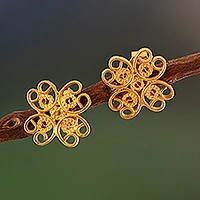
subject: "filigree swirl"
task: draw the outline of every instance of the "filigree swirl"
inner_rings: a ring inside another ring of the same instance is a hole
[[[138,114],[141,109],[140,97],[137,92],[134,91],[129,89],[122,89],[120,90],[116,90],[111,96],[108,103],[109,107],[114,111],[120,111],[120,115],[122,118],[129,119],[134,117]]]
[[[86,137],[89,133],[90,131],[90,127],[87,122],[83,117],[76,115],[78,116],[71,116],[63,118],[59,123],[57,127],[58,131],[58,137],[61,142],[66,146],[71,147],[73,147],[77,145],[79,141],[79,137],[84,138],[82,137]],[[70,140],[71,137],[71,142]]]
[[[85,93],[80,93],[82,89],[82,85],[80,82],[76,81],[71,81],[68,83],[60,90],[59,95],[59,103],[63,109],[64,110],[69,113],[72,114],[79,114],[83,112],[88,109],[91,103],[91,101],[89,95]],[[84,99],[85,103],[85,105],[82,104],[81,99]],[[73,85],[74,86],[78,88],[75,90],[72,89]]]
[[[84,93],[81,93],[82,89],[82,84],[78,81],[75,80],[68,83],[58,92],[55,85],[49,81],[42,81],[38,84],[37,89],[30,89],[27,94],[27,99],[29,103],[38,113],[30,117],[25,121],[24,128],[27,133],[34,135],[33,139],[36,144],[42,146],[47,144],[52,141],[57,136],[61,143],[68,147],[75,147],[79,142],[79,137],[86,137],[90,131],[90,127],[86,120],[82,117],[78,115],[82,113],[89,108],[91,104],[91,100],[88,94]],[[73,85],[77,87],[77,89],[73,89]],[[69,141],[73,137],[73,142]]]
[[[152,53],[148,48],[143,48],[138,51],[133,59],[133,63],[134,69],[137,75],[141,78],[147,81],[157,80],[158,79],[162,76],[166,69],[166,61],[163,57],[159,56],[155,56],[154,59]],[[159,66],[156,66],[156,62],[160,63],[159,64]]]
[[[50,110],[56,103],[57,99],[57,90],[55,85],[49,81],[43,80],[45,81],[42,81],[38,84],[37,89],[30,89],[27,93],[27,100],[31,107],[38,112],[46,112]],[[46,86],[48,86],[46,89],[42,88]]]
[[[117,89],[123,88],[125,87],[132,81],[134,72],[133,67],[130,61],[129,61],[125,58],[118,56],[113,56],[109,61],[109,65],[108,63],[109,69],[105,69],[102,73],[102,79],[104,83],[110,87]],[[114,63],[118,64],[116,65],[118,66],[114,66]]]
[[[52,141],[55,136],[55,133],[51,133],[50,132],[50,131],[52,132],[52,129],[54,125],[54,123],[51,118],[47,115],[43,114],[36,114],[32,116],[31,116],[25,121],[24,128],[26,132],[30,134],[34,134],[34,135],[33,139],[35,143],[42,146],[43,145],[47,144]],[[42,136],[42,138],[40,141],[39,136]],[[48,135],[50,134],[50,136]]]
[[[163,81],[159,80],[157,80],[147,85],[143,90],[141,96],[145,106],[149,109],[153,111],[158,112],[164,109],[166,104],[165,101],[165,100],[169,100],[173,98],[174,94],[174,90],[173,90],[172,86]]]

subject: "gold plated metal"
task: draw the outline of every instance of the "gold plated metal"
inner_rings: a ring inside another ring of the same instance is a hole
[[[102,73],[102,79],[104,83],[113,89],[113,93],[110,98],[108,104],[110,108],[114,111],[119,111],[121,117],[125,119],[129,119],[135,117],[140,111],[143,106],[144,106],[153,111],[158,112],[164,109],[166,104],[164,100],[169,100],[173,98],[174,92],[172,86],[163,81],[159,80],[159,79],[164,73],[166,69],[166,61],[163,57],[159,56],[153,57],[152,51],[147,48],[143,48],[138,51],[131,52],[131,60],[118,56],[114,56],[110,59],[108,64],[109,68],[105,69]]]
[[[78,145],[80,136],[82,138],[87,136],[90,132],[90,127],[88,123],[84,118],[79,115],[85,111],[89,108],[91,104],[91,100],[88,94],[84,93],[81,93],[82,89],[82,84],[78,81],[75,80],[68,83],[58,92],[55,85],[51,81],[44,80],[39,83],[36,89],[30,89],[27,94],[27,100],[30,105],[38,114],[31,116],[25,121],[24,126],[25,131],[30,134],[33,134],[33,139],[36,144],[42,146],[47,144],[57,137],[61,143],[68,147],[74,147]]]

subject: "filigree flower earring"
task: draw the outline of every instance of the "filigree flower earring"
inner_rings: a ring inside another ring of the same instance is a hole
[[[153,57],[152,52],[147,48],[143,48],[136,52],[132,52],[130,61],[125,58],[118,56],[113,56],[109,61],[108,65],[110,69],[105,69],[102,73],[102,79],[104,83],[113,89],[113,93],[110,98],[108,104],[110,108],[114,111],[119,111],[121,117],[125,119],[129,119],[135,117],[140,111],[143,105],[144,106],[153,111],[158,112],[164,109],[166,104],[164,100],[169,100],[173,98],[174,92],[172,86],[163,81],[158,79],[164,74],[166,68],[166,62],[164,58],[160,56]]]
[[[59,91],[57,91],[56,87],[51,81],[44,80],[39,83],[36,89],[30,89],[27,94],[27,100],[31,106],[38,113],[34,115],[29,117],[24,124],[24,128],[27,133],[34,135],[33,139],[36,144],[42,146],[47,144],[57,137],[61,143],[68,147],[75,147],[79,142],[79,137],[83,138],[87,136],[90,132],[90,126],[84,118],[79,115],[85,111],[89,108],[91,104],[91,100],[88,94],[84,93],[81,93],[82,88],[82,84],[78,81],[75,80],[68,83]],[[76,86],[76,89],[72,88]]]

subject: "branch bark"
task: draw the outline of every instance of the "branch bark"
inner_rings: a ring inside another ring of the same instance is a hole
[[[170,84],[173,84],[178,81],[187,77],[195,75],[200,74],[200,52],[195,54],[194,54],[180,58],[171,60],[167,62],[167,68],[164,75],[161,78],[161,80],[165,81]],[[0,119],[0,142],[4,142],[6,141],[24,138],[30,136],[30,134],[27,134],[24,130],[23,126],[26,119],[30,116],[36,113],[35,111],[31,109],[32,110],[16,111],[11,113],[7,115]],[[100,81],[88,87],[83,90],[83,92],[85,92],[90,95],[92,102],[92,104],[90,108],[100,105],[107,102],[112,92],[110,88],[105,85],[102,81]]]

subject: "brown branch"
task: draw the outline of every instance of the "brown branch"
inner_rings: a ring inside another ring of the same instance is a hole
[[[167,65],[167,69],[165,73],[161,78],[161,80],[163,80],[170,84],[172,84],[178,81],[187,77],[195,75],[200,74],[200,52],[195,54],[194,54],[180,58],[168,61]],[[0,119],[0,142],[4,142],[6,141],[24,138],[30,136],[30,135],[25,132],[23,128],[23,125],[26,119],[30,116],[36,113],[34,110],[25,110],[23,111],[19,111],[13,112],[7,115]],[[91,108],[107,102],[108,101],[111,94],[111,92],[110,88],[105,85],[102,81],[100,81],[84,89],[84,92],[88,93],[90,95],[92,102]]]

